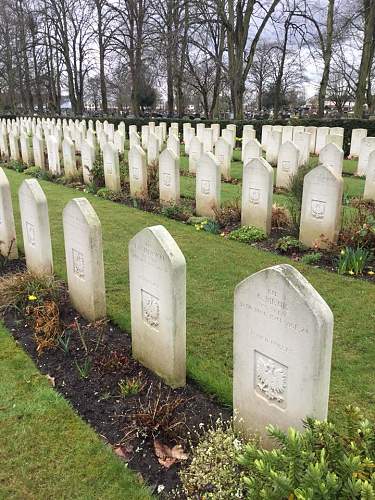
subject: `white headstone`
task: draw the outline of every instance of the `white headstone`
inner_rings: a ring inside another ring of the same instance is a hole
[[[76,310],[89,321],[95,321],[106,316],[106,306],[104,272],[101,223],[94,209],[86,198],[74,198],[66,205],[63,212],[63,221],[65,248],[69,293],[71,301]]]
[[[310,134],[310,150],[309,152],[314,155],[316,144],[317,127],[313,126],[309,126],[305,128],[305,132]]]
[[[83,173],[83,179],[85,184],[90,184],[92,181],[92,176],[91,174],[94,162],[95,162],[95,151],[93,145],[87,141],[83,140],[81,146],[81,158]]]
[[[369,200],[375,201],[375,149],[369,155],[368,163],[367,172],[364,191],[364,199]],[[1,241],[1,236],[0,239]]]
[[[202,143],[203,145],[203,132],[205,128],[205,124],[203,123],[198,123],[196,126],[196,135],[198,138]]]
[[[215,213],[213,210],[220,207],[221,186],[221,177],[220,164],[212,153],[203,153],[197,164],[196,177],[196,212],[198,216],[214,217]]]
[[[344,134],[344,128],[342,127],[333,127],[331,128],[330,129],[330,134],[335,135],[339,135],[343,136]]]
[[[238,422],[246,435],[260,433],[265,447],[273,447],[274,443],[267,435],[265,428],[268,424],[276,425],[286,432],[290,426],[302,431],[304,427],[303,421],[309,416],[324,421],[327,417],[331,362],[333,327],[333,316],[329,307],[308,281],[294,268],[286,263],[259,271],[241,282],[235,289],[234,308],[234,346],[233,405],[238,414]]]
[[[342,149],[341,149],[336,145],[332,143],[327,145],[321,149],[319,156],[319,163],[326,166],[331,168],[338,176],[342,175],[343,162],[344,158],[344,153]]]
[[[212,125],[211,123],[211,128],[213,131],[213,144],[216,144],[217,140],[219,139],[221,130],[220,128],[220,124],[214,123]]]
[[[329,144],[334,144],[341,149],[343,148],[343,139],[344,139],[343,135],[335,134],[330,133],[330,134],[326,136],[326,145]]]
[[[133,357],[162,378],[166,383],[174,388],[184,386],[186,382],[186,264],[184,256],[169,232],[162,226],[153,226],[142,230],[132,238],[129,244],[129,270],[131,313],[132,352]]]
[[[133,147],[135,145],[140,145],[141,143],[140,138],[138,134],[132,130],[131,131],[129,126],[129,149]]]
[[[157,163],[159,158],[159,141],[157,137],[154,133],[150,132],[148,141],[147,160],[148,165],[150,165],[154,163]]]
[[[375,137],[367,137],[362,139],[360,143],[360,151],[359,155],[357,168],[356,175],[361,176],[365,176],[367,171],[369,156],[371,152],[375,150]]]
[[[159,187],[160,203],[170,203],[177,204],[180,199],[180,177],[179,160],[173,151],[167,148],[160,154],[159,161]]]
[[[229,180],[231,176],[230,170],[231,168],[231,153],[232,149],[230,144],[223,138],[218,137],[220,138],[216,141],[214,154],[216,159],[219,163],[222,176],[227,180]]]
[[[46,142],[47,147],[48,163],[49,171],[55,175],[61,175],[60,159],[59,146],[58,141],[54,135],[48,136]]]
[[[19,189],[19,199],[23,238],[27,268],[32,272],[36,274],[53,274],[53,262],[49,220],[47,199],[41,187],[36,179],[25,179]]]
[[[304,178],[299,240],[306,246],[313,248],[327,248],[332,244],[336,243],[340,229],[342,206],[343,182],[342,178],[336,175],[330,168],[323,165],[319,165],[309,172]]]
[[[293,176],[297,173],[299,166],[299,150],[292,141],[287,141],[280,147],[277,166],[276,179],[276,186],[282,188],[289,189],[291,180]]]
[[[2,168],[0,168],[0,254],[11,259],[18,259],[18,253],[16,237],[16,232],[13,212],[11,192],[9,182]]]
[[[368,132],[367,129],[353,129],[352,132],[351,136],[350,153],[350,158],[358,157],[360,152],[360,144],[362,139],[366,137]]]
[[[263,150],[267,150],[268,139],[269,135],[272,130],[272,126],[270,125],[264,125],[262,126],[261,137],[261,143]]]
[[[203,151],[206,152],[213,152],[213,129],[211,128],[205,128],[203,132]]]
[[[243,152],[243,164],[245,165],[251,160],[255,158],[261,158],[262,156],[262,147],[260,143],[255,139],[251,140],[249,140],[245,145]]]
[[[272,211],[273,179],[273,168],[262,158],[255,158],[245,165],[243,170],[242,189],[242,199],[241,222],[241,226],[254,226],[262,230],[267,234],[271,233]]]
[[[282,144],[288,141],[292,141],[293,139],[293,126],[290,126],[286,125],[288,126],[283,126],[282,133]]]
[[[27,134],[28,133],[21,133],[20,138],[22,160],[27,166],[31,166],[34,161],[33,155],[32,140],[32,136]]]
[[[277,161],[282,138],[282,132],[276,129],[274,129],[269,133],[266,154],[266,159],[269,164],[274,166],[277,165]]]
[[[150,132],[150,127],[147,125],[143,125],[141,129],[141,140],[142,148],[147,152],[149,134]]]
[[[67,137],[64,139],[62,144],[63,154],[64,172],[66,177],[71,177],[77,175],[76,158],[75,146],[73,141]]]
[[[189,153],[189,172],[192,173],[196,173],[197,167],[198,162],[201,157],[203,153],[203,145],[202,143],[197,136],[193,136],[193,137],[190,142]]]
[[[167,148],[174,152],[174,153],[179,159],[180,155],[180,143],[179,139],[173,134],[169,136],[167,140]]]
[[[128,158],[129,166],[129,172],[130,190],[131,196],[136,197],[140,197],[147,196],[148,189],[147,188],[147,172],[146,155],[140,146],[135,145],[131,148],[129,152]]]
[[[315,154],[319,155],[320,154],[320,150],[326,145],[326,137],[329,133],[329,127],[319,127],[317,128],[316,139],[315,150]]]
[[[39,135],[35,134],[33,137],[33,145],[34,161],[35,165],[43,170],[47,169],[46,168],[45,163],[44,144],[44,141]]]
[[[300,165],[305,165],[309,163],[310,153],[310,134],[305,132],[295,132],[294,130],[293,142],[299,150],[300,152]]]
[[[121,131],[122,130],[117,130],[113,135],[113,143],[118,153],[122,155],[124,154],[125,146],[125,137]]]
[[[105,181],[106,188],[114,192],[120,192],[121,190],[120,168],[119,165],[119,153],[117,149],[113,143],[109,142],[103,147],[103,162]]]

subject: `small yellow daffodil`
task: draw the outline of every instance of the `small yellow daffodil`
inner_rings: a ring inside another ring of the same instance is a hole
[[[345,254],[345,250],[343,248],[341,251],[341,255],[344,255]]]
[[[36,301],[37,299],[38,298],[34,295],[32,294],[28,296],[28,300],[31,301]]]
[[[351,270],[348,272],[350,275],[354,275],[354,272],[355,271]]]
[[[368,271],[368,273],[367,274],[371,276],[375,274],[375,272],[373,271]]]

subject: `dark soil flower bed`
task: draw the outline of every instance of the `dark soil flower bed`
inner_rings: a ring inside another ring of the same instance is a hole
[[[183,498],[172,491],[179,487],[178,472],[182,461],[163,457],[159,460],[156,454],[165,448],[169,450],[177,445],[182,457],[189,450],[189,446],[197,437],[196,431],[215,422],[220,416],[225,420],[230,418],[231,412],[228,408],[221,407],[210,395],[205,394],[190,382],[184,388],[174,390],[165,385],[160,379],[133,359],[131,355],[131,340],[129,335],[107,320],[89,324],[72,308],[66,293],[59,305],[61,323],[63,327],[59,343],[55,348],[45,350],[38,356],[31,318],[12,310],[3,316],[4,323],[17,341],[35,362],[42,374],[46,375],[55,389],[66,398],[81,417],[113,448],[114,452],[150,486],[154,493],[158,493],[164,498]],[[11,261],[0,270],[0,276],[26,270],[23,261]],[[122,391],[121,386],[131,392],[128,396]]]

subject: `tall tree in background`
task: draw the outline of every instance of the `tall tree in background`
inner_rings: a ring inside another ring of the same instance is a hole
[[[374,56],[375,42],[375,0],[363,0],[364,33],[361,60],[359,71],[354,112],[355,118],[359,118],[363,117],[364,105],[366,102],[366,89],[369,82],[370,84],[370,74]]]
[[[220,17],[226,30],[227,40],[228,72],[228,76],[231,88],[231,95],[234,117],[239,120],[243,119],[243,104],[245,89],[245,84],[250,70],[252,66],[258,42],[269,20],[280,0],[272,0],[269,6],[262,5],[261,8],[256,0],[217,0]],[[258,26],[251,24],[254,16],[260,14],[260,12],[264,12],[263,18]],[[254,33],[252,37],[250,28],[253,28]],[[250,46],[247,45],[250,38],[251,39]]]

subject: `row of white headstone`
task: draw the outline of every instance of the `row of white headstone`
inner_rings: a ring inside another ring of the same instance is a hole
[[[20,118],[15,120],[0,120],[0,154],[4,157],[22,161],[28,165],[34,164],[42,168],[46,168],[44,150],[47,150],[48,168],[53,174],[60,175],[62,171],[61,162],[62,156],[65,176],[74,176],[78,174],[77,168],[76,151],[80,151],[84,182],[90,182],[90,174],[99,148],[104,160],[117,165],[118,161],[117,156],[124,153],[126,134],[125,123],[121,121],[116,132],[112,123],[89,120],[88,128],[85,121],[74,120],[24,119]],[[323,148],[328,144],[334,144],[342,151],[344,128],[315,127],[270,125],[263,125],[261,143],[257,143],[255,131],[252,125],[244,125],[242,135],[242,160],[245,165],[248,160],[262,155],[262,150],[266,150],[266,159],[273,167],[288,160],[284,157],[290,155],[292,164],[304,165],[308,162],[310,153],[320,154]],[[236,142],[236,124],[230,124],[222,131],[219,124],[212,124],[210,128],[201,123],[197,124],[195,130],[189,121],[182,125],[183,131],[182,138],[185,145],[185,151],[189,156],[189,172],[195,173],[197,164],[203,152],[213,152],[220,164],[223,178],[230,178],[230,167]],[[129,125],[129,141],[130,147],[138,145],[147,153],[146,160],[148,165],[158,161],[159,155],[167,138],[167,147],[180,158],[179,123],[172,123],[167,134],[167,125],[162,121],[157,127],[154,122],[141,126],[141,135],[138,134],[136,125]],[[359,156],[357,174],[366,177],[370,153],[375,150],[375,137],[367,137],[367,129],[353,129],[351,141],[351,157]],[[117,190],[120,183],[109,176],[108,183]],[[281,176],[278,182],[281,187],[286,187]],[[294,144],[298,150],[291,148],[290,143]],[[282,146],[287,143],[288,149]],[[295,160],[298,151],[298,161]]]
[[[302,429],[302,420],[308,415],[322,420],[327,417],[333,328],[333,315],[328,306],[316,291],[295,268],[288,264],[268,268],[248,277],[237,286],[234,293],[234,351],[233,400],[239,424],[246,433],[260,432],[265,437],[265,426],[270,423],[286,429],[291,426]],[[186,382],[186,264],[185,257],[169,232],[162,225],[144,228],[129,241],[129,269],[132,346],[133,356],[174,388],[184,386]],[[94,209],[86,198],[75,198],[66,205],[63,212],[63,223],[69,294],[73,305],[82,315],[91,321],[105,317],[106,307],[101,223]],[[37,180],[29,179],[23,182],[19,190],[19,200],[27,268],[36,274],[53,273],[52,250],[48,214],[47,200]],[[3,237],[15,239],[14,221],[9,182],[0,168],[0,237],[2,254],[5,250]],[[16,245],[11,256],[16,257]]]

